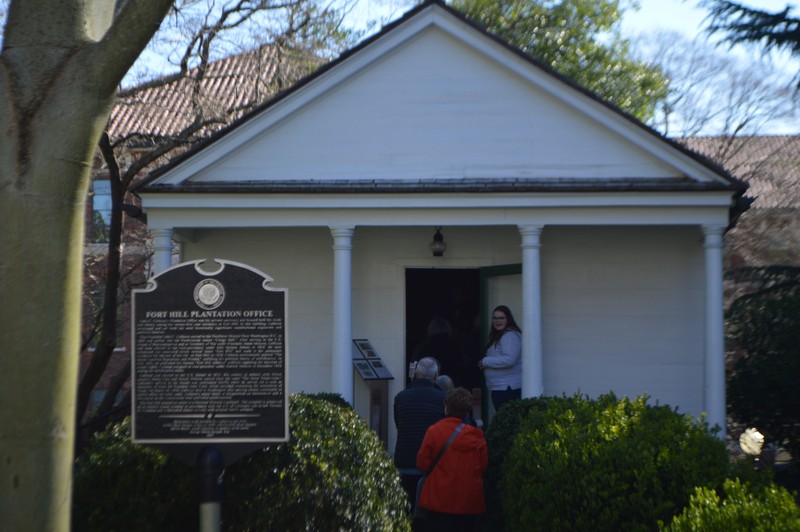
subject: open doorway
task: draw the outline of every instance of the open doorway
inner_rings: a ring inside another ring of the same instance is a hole
[[[433,318],[442,317],[448,321],[453,332],[453,339],[460,345],[463,352],[463,361],[457,368],[445,370],[454,378],[456,385],[468,388],[480,387],[481,376],[476,364],[481,355],[480,334],[480,269],[458,269],[408,268],[406,272],[406,367],[414,358],[414,349],[427,339],[428,326]]]

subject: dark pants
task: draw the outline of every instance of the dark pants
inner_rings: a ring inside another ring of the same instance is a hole
[[[482,515],[473,515],[451,514],[429,511],[421,530],[424,532],[478,532],[480,529],[481,519]]]
[[[410,512],[413,515],[416,498],[417,486],[422,474],[411,474],[401,473],[400,478],[401,484],[408,496]],[[412,532],[422,532],[426,530],[424,520],[412,518]]]
[[[496,412],[500,410],[501,406],[509,401],[516,400],[521,398],[521,389],[512,389],[509,387],[505,390],[492,390],[491,393],[492,402]]]
[[[402,487],[407,493],[411,511],[413,511],[416,499],[417,484],[422,476],[422,474],[409,474],[401,473],[400,478]]]

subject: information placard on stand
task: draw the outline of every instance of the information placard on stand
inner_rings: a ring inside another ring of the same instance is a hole
[[[353,365],[360,375],[365,380],[394,380],[393,376],[380,357],[367,339],[353,339]]]

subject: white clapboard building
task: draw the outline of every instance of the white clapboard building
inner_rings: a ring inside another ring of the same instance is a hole
[[[427,321],[436,314],[446,316],[466,343],[474,317],[485,326],[496,303],[510,306],[523,331],[523,396],[615,393],[619,396],[644,394],[694,416],[706,413],[712,424],[725,425],[722,265],[723,238],[746,187],[706,160],[671,141],[473,25],[439,1],[418,6],[368,40],[153,175],[139,190],[154,240],[157,269],[169,268],[173,242],[180,242],[181,261],[218,258],[244,263],[264,272],[289,293],[290,392],[337,391],[368,417],[371,398],[368,385],[352,367],[352,338],[368,339],[394,377],[388,388],[388,402],[404,385],[413,346],[424,338]],[[435,257],[429,246],[438,227],[447,249]]]

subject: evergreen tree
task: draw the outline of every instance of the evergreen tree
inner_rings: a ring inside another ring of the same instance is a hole
[[[733,44],[762,43],[766,51],[782,49],[787,50],[794,56],[800,55],[800,18],[790,16],[791,7],[787,5],[784,10],[774,13],[759,9],[748,7],[739,3],[728,0],[706,0],[700,4],[708,8],[710,21],[707,28],[710,33],[723,33],[727,34],[726,40]]]

